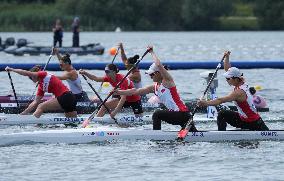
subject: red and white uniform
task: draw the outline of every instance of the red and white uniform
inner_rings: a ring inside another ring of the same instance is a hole
[[[160,101],[166,106],[169,111],[174,111],[185,112],[189,111],[187,107],[186,107],[184,103],[181,99],[177,91],[176,86],[169,88],[164,87],[162,84],[160,84],[156,83],[154,87],[155,87],[155,95],[157,95]]]
[[[121,74],[116,74],[116,81],[114,82],[110,77],[106,76],[104,78],[104,82],[109,82],[113,87],[117,87],[115,86],[122,80],[124,76]],[[127,78],[120,84],[119,88],[122,90],[125,90],[134,88],[133,82]],[[138,95],[134,95],[130,96],[126,96],[126,101],[129,102],[135,102],[140,100],[142,98]]]
[[[40,80],[39,82],[39,86],[37,92],[37,96],[44,96],[44,94],[45,92],[52,93],[57,97],[61,96],[64,93],[69,91],[69,90],[62,82],[62,81],[55,76],[45,71],[39,71],[37,74]]]
[[[253,97],[250,93],[249,91],[249,87],[248,85],[244,83],[244,84],[238,87],[235,87],[234,90],[240,89],[244,91],[246,94],[246,100],[242,102],[238,102],[234,101],[234,103],[236,106],[238,110],[238,112],[242,120],[246,122],[252,122],[257,120],[261,117],[260,116],[257,112],[256,108],[253,102]]]

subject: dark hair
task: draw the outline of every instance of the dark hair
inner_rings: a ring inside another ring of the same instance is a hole
[[[65,63],[67,63],[71,65],[71,63],[70,54],[67,53],[61,57],[61,60]]]
[[[36,65],[29,70],[29,71],[33,72],[37,72],[41,70],[42,69],[41,65]]]
[[[138,61],[139,57],[139,55],[134,55],[136,56],[130,57],[128,59],[128,63],[130,64],[134,64]]]
[[[105,67],[108,67],[108,69],[116,72],[117,74],[119,71],[118,67],[114,64],[109,64]]]
[[[250,87],[249,90],[252,95],[254,95],[256,93],[256,89],[254,87]]]
[[[163,65],[163,67],[167,70],[169,70],[169,66],[167,65]]]

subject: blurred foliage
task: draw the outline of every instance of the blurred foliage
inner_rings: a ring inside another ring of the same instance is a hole
[[[207,30],[218,29],[219,24],[218,23],[218,17],[227,15],[231,12],[233,8],[232,6],[232,2],[228,0],[209,0],[205,1],[195,0],[185,0],[183,6],[181,13],[184,23],[184,27],[188,30]]]
[[[282,0],[258,0],[256,4],[255,5],[254,10],[255,14],[259,19],[260,28],[266,30],[283,30],[284,28],[284,1]]]
[[[116,27],[120,27],[124,31],[180,31],[203,30],[278,30],[284,29],[284,1],[278,0],[181,0],[87,0],[0,0],[0,23],[1,21],[0,31],[51,31],[57,18],[61,19],[65,31],[69,31],[74,17],[76,16],[80,17],[80,22],[81,28],[85,31],[113,31]]]

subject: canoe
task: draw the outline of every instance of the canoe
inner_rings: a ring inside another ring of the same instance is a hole
[[[0,135],[0,146],[8,146],[20,144],[43,143],[55,143],[78,144],[98,142],[106,141],[123,140],[130,140],[134,141],[139,140],[166,141],[174,141],[177,137],[177,131],[149,130],[133,128],[119,128],[101,127],[99,128],[88,128],[72,129],[54,130],[36,131],[32,131],[16,133],[12,133],[4,134]],[[185,139],[186,142],[213,142],[236,141],[284,141],[284,130],[272,130],[270,131],[211,131],[189,132],[187,137]]]

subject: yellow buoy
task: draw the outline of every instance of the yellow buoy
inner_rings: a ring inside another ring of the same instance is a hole
[[[253,87],[258,91],[263,89],[262,88],[260,85],[259,85],[257,85]]]
[[[104,82],[103,85],[103,87],[109,87],[109,82]]]

